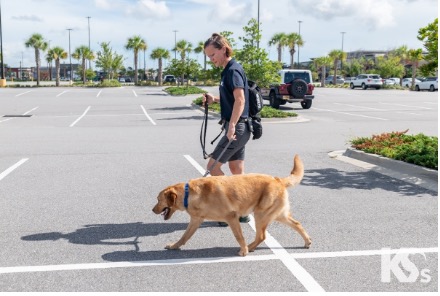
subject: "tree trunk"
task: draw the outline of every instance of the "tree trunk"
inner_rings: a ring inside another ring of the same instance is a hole
[[[159,74],[158,81],[160,86],[162,86],[162,82],[163,84],[162,79],[162,58],[159,58],[158,67],[159,67],[159,71],[158,76]]]
[[[135,84],[139,83],[138,82],[138,63],[137,65],[138,61],[138,54],[136,50],[134,53],[135,72],[134,81]]]
[[[290,50],[291,60],[291,69],[294,69],[294,56],[295,52],[296,52],[294,48]]]
[[[36,47],[35,50],[36,65],[37,75],[37,86],[41,85],[40,84],[40,62],[39,51]]]
[[[325,87],[326,70],[326,66],[324,65],[322,66],[321,75],[321,86],[324,87]]]
[[[57,87],[60,86],[60,62],[59,58],[55,60],[56,66],[56,85]]]
[[[87,83],[86,82],[86,60],[83,56],[82,62],[83,72],[83,78],[82,76],[83,84]]]
[[[277,47],[278,53],[278,61],[281,62],[282,58],[282,49],[281,45],[278,45],[278,49]]]

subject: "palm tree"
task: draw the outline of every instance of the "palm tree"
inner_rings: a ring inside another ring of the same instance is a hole
[[[207,57],[204,51],[204,42],[202,41],[201,40],[198,44],[198,45],[194,50],[195,53],[199,53],[203,52],[204,56],[204,69],[206,72],[207,61]]]
[[[163,48],[157,48],[153,50],[150,56],[151,58],[155,60],[157,59],[158,61],[158,77],[159,85],[162,85],[162,67],[163,69],[162,60],[164,59],[168,59],[170,58],[170,54],[169,51]]]
[[[25,42],[25,46],[28,48],[34,48],[35,52],[36,67],[37,73],[37,86],[41,85],[40,84],[40,65],[41,61],[40,56],[40,50],[45,51],[48,47],[48,42],[44,40],[43,36],[41,34],[35,33]]]
[[[409,51],[406,45],[403,45],[393,50],[393,54],[398,57],[400,58],[400,63],[404,66],[409,63]],[[403,73],[402,74],[400,78],[400,84],[402,87],[403,77],[406,73]],[[406,68],[405,67],[405,72],[406,72]]]
[[[59,86],[60,84],[60,59],[66,59],[68,55],[68,53],[64,51],[64,49],[60,47],[55,47],[51,49],[50,49],[47,54],[47,57],[49,57],[53,60],[55,60],[56,70],[56,86]]]
[[[82,61],[82,78],[84,85],[86,81],[86,60],[92,60],[95,58],[94,53],[90,50],[88,46],[83,45],[75,49],[76,50],[72,53],[72,57],[74,57],[74,58]]]
[[[340,61],[344,61],[346,58],[346,53],[341,50],[332,50],[329,54],[328,56],[332,59],[334,68],[333,84],[336,85],[337,71],[338,62]]]
[[[288,46],[288,42],[287,35],[284,33],[278,33],[274,35],[273,35],[271,39],[269,40],[268,45],[271,46],[276,45],[277,47],[278,57],[278,61],[281,62],[282,60],[282,51],[283,47]]]
[[[420,49],[410,49],[408,52],[408,56],[410,61],[412,65],[412,82],[411,89],[414,89],[416,75],[419,64],[419,61],[423,59],[422,50],[422,49],[418,48]]]
[[[185,40],[180,40],[180,41],[176,43],[176,47],[172,50],[175,51],[176,51],[180,53],[181,59],[182,64],[184,64],[186,59],[186,55],[192,51],[192,44],[189,42]],[[182,73],[181,76],[181,84],[183,84],[184,78],[184,73]]]
[[[124,47],[128,50],[132,49],[134,53],[134,62],[135,72],[134,81],[136,85],[138,82],[138,54],[140,50],[146,50],[147,48],[147,44],[143,38],[142,40],[142,36],[137,35],[128,39],[127,43]]]
[[[291,58],[291,67],[293,70],[294,66],[294,55],[296,51],[295,47],[297,46],[299,47],[304,45],[304,42],[299,34],[295,33],[291,33],[286,36],[287,41],[287,46],[289,47],[289,51]]]
[[[324,56],[322,57],[317,58],[313,61],[316,63],[316,66],[321,68],[321,84],[323,88],[325,86],[326,72],[326,68],[327,66],[331,66],[332,62],[332,59],[328,56]]]

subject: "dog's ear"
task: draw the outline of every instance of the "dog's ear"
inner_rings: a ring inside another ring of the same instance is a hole
[[[167,201],[170,206],[174,206],[176,204],[177,196],[176,191],[172,188],[170,188],[166,193],[165,191],[165,196]]]

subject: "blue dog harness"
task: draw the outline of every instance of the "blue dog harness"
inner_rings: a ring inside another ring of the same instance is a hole
[[[188,204],[189,190],[189,184],[187,183],[186,182],[185,187],[184,203],[184,207],[187,208],[188,208]]]

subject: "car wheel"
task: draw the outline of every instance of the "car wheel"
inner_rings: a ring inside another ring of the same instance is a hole
[[[355,88],[353,83],[350,83],[350,88],[353,89]]]
[[[307,84],[304,80],[300,79],[296,79],[292,81],[291,80],[291,85],[289,88],[289,93],[296,98],[302,98],[306,95],[307,91]]]
[[[308,109],[310,108],[312,104],[312,100],[304,100],[306,101],[302,101],[301,104],[301,105],[303,109]]]
[[[376,87],[376,90],[379,90],[380,88],[381,87]]]
[[[279,101],[276,97],[275,92],[271,92],[269,97],[270,99],[270,105],[272,108],[279,109],[279,105],[280,105]]]
[[[365,83],[362,83],[362,89],[365,90],[367,89],[367,87]]]
[[[415,88],[416,91],[420,91],[420,89],[418,85],[416,85]]]
[[[435,88],[434,89],[434,85],[431,85],[429,90],[432,92],[434,92]]]

